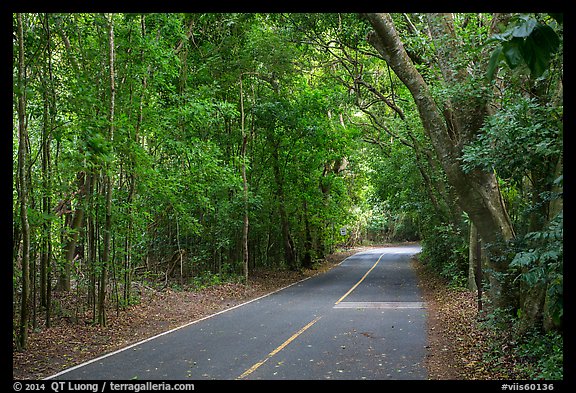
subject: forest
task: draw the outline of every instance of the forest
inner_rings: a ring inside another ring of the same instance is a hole
[[[54,320],[65,317],[80,323],[79,315],[90,315],[90,323],[106,326],[108,305],[123,310],[138,302],[139,284],[186,288],[231,280],[247,283],[252,271],[263,269],[294,271],[310,267],[338,248],[388,242],[419,241],[423,249],[419,258],[452,285],[478,292],[478,308],[492,329],[514,330],[518,350],[533,354],[541,363],[539,378],[562,379],[563,319],[563,15],[554,13],[397,13],[393,14],[215,13],[13,13],[12,247],[13,346],[26,352],[29,334],[49,329]],[[65,308],[59,300],[64,295],[74,298],[74,309]]]

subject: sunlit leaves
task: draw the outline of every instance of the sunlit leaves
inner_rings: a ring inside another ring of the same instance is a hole
[[[477,168],[487,171],[496,169],[500,176],[507,178],[513,178],[519,181],[528,171],[542,165],[545,159],[559,154],[562,150],[562,129],[561,118],[562,108],[544,105],[530,99],[518,99],[494,115],[487,118],[482,132],[475,141],[463,148],[462,164],[465,171],[470,171]]]

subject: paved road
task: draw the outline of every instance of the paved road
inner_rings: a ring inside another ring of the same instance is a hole
[[[410,256],[420,251],[418,245],[376,249],[356,254],[329,271],[296,284],[270,295],[127,348],[118,352],[56,375],[55,379],[191,380],[214,379],[426,379],[427,375],[423,365],[426,341],[425,319],[426,312],[416,284],[416,277],[410,266]]]

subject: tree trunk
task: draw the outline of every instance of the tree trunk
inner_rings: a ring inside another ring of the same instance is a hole
[[[110,257],[111,247],[111,223],[112,215],[111,210],[112,192],[113,188],[112,185],[113,181],[112,176],[109,172],[110,163],[105,166],[104,182],[105,200],[105,223],[103,237],[102,267],[99,288],[99,325],[106,326],[105,302],[106,298],[107,274],[108,265],[111,263]],[[111,143],[114,138],[115,83],[114,56],[114,33],[113,14],[109,15],[109,41],[110,89],[110,101],[109,124],[109,130],[108,139]]]
[[[368,41],[384,58],[400,79],[409,89],[418,109],[423,126],[434,147],[435,151],[450,184],[454,189],[460,206],[469,216],[476,226],[483,242],[493,244],[502,240],[511,240],[514,236],[514,231],[499,190],[495,174],[478,171],[466,173],[461,169],[460,162],[462,147],[478,134],[486,113],[486,100],[482,97],[469,97],[468,101],[461,98],[457,100],[446,99],[441,109],[436,102],[421,74],[417,71],[405,50],[389,14],[367,14],[366,16],[374,29],[368,36]],[[446,15],[429,15],[432,36],[437,40],[437,53],[440,67],[447,85],[454,88],[467,77],[465,70],[454,70],[454,62],[449,59],[459,53],[458,47],[450,17]],[[493,288],[494,299],[498,306],[505,306],[509,289],[506,280],[498,280]],[[491,268],[500,273],[507,271],[508,262],[497,262],[491,257]]]
[[[478,235],[478,232],[473,222],[470,222],[469,231],[469,260],[468,283],[468,290],[477,292],[478,311],[482,311],[483,305],[482,307],[483,279],[483,267],[487,264],[485,252],[483,252],[481,240]]]
[[[65,256],[64,265],[58,277],[57,288],[58,291],[70,291],[71,287],[71,269],[76,251],[76,247],[84,216],[84,208],[86,174],[83,172],[77,172],[78,191],[76,193],[78,197],[77,204],[69,224],[68,227],[69,234],[65,245]]]
[[[27,126],[25,122],[26,112],[25,81],[25,71],[24,44],[22,14],[17,13],[17,23],[19,51],[17,90],[18,100],[18,135],[19,139],[18,156],[18,169],[19,177],[18,186],[20,205],[21,233],[22,237],[22,279],[21,308],[19,334],[19,345],[21,349],[25,349],[27,345],[28,331],[29,309],[30,280],[29,275],[30,251],[30,227],[27,213],[28,205],[28,199],[27,178],[26,169],[28,160],[27,153]]]
[[[302,264],[304,268],[311,268],[313,263],[312,260],[313,244],[311,231],[310,226],[309,214],[306,200],[304,200],[303,205],[303,212],[305,228],[304,254],[303,262]]]
[[[469,254],[468,277],[467,286],[470,291],[477,291],[478,287],[477,282],[477,275],[478,255],[476,251],[476,248],[478,240],[478,235],[477,230],[473,222],[470,222],[469,231]]]
[[[43,121],[42,144],[42,154],[41,173],[43,193],[42,198],[42,211],[47,217],[50,213],[51,207],[50,160],[50,147],[48,111],[48,104],[47,95],[44,93],[44,108]],[[40,261],[40,307],[47,307],[47,278],[50,261],[51,247],[51,220],[47,219],[42,223],[42,229]]]
[[[276,193],[278,201],[278,207],[280,218],[281,229],[283,240],[284,256],[287,264],[290,270],[296,270],[296,258],[294,250],[294,244],[290,232],[290,227],[285,207],[285,198],[283,184],[283,180],[280,171],[277,147],[275,146],[272,153],[273,161],[273,168],[276,185]]]
[[[54,86],[54,81],[52,63],[52,53],[51,32],[48,14],[44,14],[44,23],[46,34],[47,52],[46,73],[48,78],[41,78],[43,89],[44,110],[43,117],[42,152],[42,168],[41,166],[43,188],[42,205],[42,210],[47,217],[51,213],[52,197],[52,172],[50,151],[51,137],[50,133],[54,129],[56,114],[56,96]],[[40,262],[40,305],[46,308],[46,326],[50,327],[50,301],[49,296],[51,260],[52,249],[51,234],[52,220],[48,219],[44,221],[43,227],[42,248]]]
[[[249,252],[248,246],[249,228],[248,194],[248,185],[246,171],[246,150],[248,137],[245,131],[245,119],[243,93],[242,73],[239,78],[240,92],[241,125],[242,137],[242,142],[241,153],[242,165],[241,169],[243,185],[244,220],[243,223],[243,236],[242,240],[243,254],[243,266],[244,278],[246,285],[248,282]]]
[[[86,244],[87,248],[86,257],[86,263],[90,270],[90,281],[88,293],[88,299],[87,303],[92,306],[92,313],[93,323],[95,323],[97,319],[96,310],[96,276],[97,245],[96,222],[93,214],[88,214],[86,221]],[[97,182],[97,177],[95,174],[89,173],[86,178],[87,206],[87,211],[94,211],[95,207],[93,199],[94,191],[98,187]]]

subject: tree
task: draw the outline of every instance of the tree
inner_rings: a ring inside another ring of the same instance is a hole
[[[101,326],[106,326],[106,314],[105,307],[108,267],[112,262],[110,257],[111,249],[112,213],[112,203],[113,179],[110,170],[109,165],[106,164],[104,178],[105,218],[103,245],[102,264],[99,288],[99,317],[98,319]],[[115,70],[114,66],[115,62],[114,35],[114,14],[108,15],[109,21],[108,33],[109,45],[109,69],[110,91],[109,122],[108,142],[112,143],[114,138],[115,120]]]
[[[18,343],[22,349],[26,349],[28,336],[30,285],[30,229],[28,217],[28,181],[27,170],[28,160],[27,145],[28,137],[26,121],[26,89],[25,78],[26,80],[24,45],[23,20],[22,14],[18,12],[17,17],[18,62],[17,85],[17,90],[18,102],[17,106],[18,120],[18,136],[19,140],[18,151],[18,172],[19,176],[18,187],[18,192],[20,207],[21,233],[22,239],[22,286],[19,337]]]
[[[515,234],[500,192],[495,173],[478,170],[466,173],[461,169],[460,162],[463,146],[471,142],[479,132],[487,112],[487,96],[476,89],[463,89],[467,85],[474,85],[465,69],[457,69],[459,50],[452,17],[447,14],[430,14],[428,21],[431,33],[436,42],[438,60],[446,88],[452,93],[438,105],[431,92],[429,86],[415,67],[403,46],[390,14],[367,14],[366,16],[374,30],[368,37],[369,42],[385,59],[396,74],[409,89],[416,104],[423,125],[432,143],[449,182],[455,189],[460,207],[467,213],[476,226],[480,235],[484,242],[494,244],[499,241],[513,239]],[[511,292],[510,284],[493,276],[492,285],[495,301],[502,305],[509,304]],[[499,262],[494,256],[490,259],[495,272],[506,272],[509,262]]]
[[[27,319],[40,329],[38,311],[46,308],[46,324],[65,316],[78,323],[85,319],[105,326],[108,308],[114,304],[118,313],[138,298],[132,287],[134,280],[158,280],[160,285],[193,285],[205,279],[234,277],[242,271],[246,282],[249,267],[311,267],[314,260],[344,240],[334,232],[349,221],[349,211],[357,201],[353,175],[355,132],[345,123],[347,108],[339,104],[344,88],[330,86],[299,46],[289,40],[289,31],[274,14],[22,14],[24,40],[19,40],[16,14],[14,18],[14,125],[14,185],[19,197],[14,199],[14,296],[29,303],[13,316]],[[24,56],[24,70],[18,74],[20,56]],[[25,100],[25,114],[15,102]],[[21,268],[27,268],[29,281],[25,281]]]
[[[561,298],[563,278],[558,269],[563,263],[562,251],[558,247],[563,238],[562,225],[563,121],[562,76],[563,72],[561,44],[562,34],[562,16],[555,14],[522,14],[511,16],[508,24],[502,32],[491,36],[496,45],[490,60],[487,77],[498,92],[495,96],[494,105],[495,110],[487,117],[481,134],[464,148],[462,160],[464,170],[469,171],[475,169],[496,171],[504,188],[504,197],[511,209],[514,224],[519,234],[518,238],[509,245],[510,253],[515,254],[510,265],[510,274],[519,284],[519,314],[520,330],[525,331],[536,326],[542,326],[547,330],[560,328],[563,310]],[[534,238],[547,240],[542,242],[534,242]]]
[[[244,277],[246,284],[248,281],[249,253],[249,248],[248,244],[249,238],[249,222],[248,199],[248,182],[246,172],[246,147],[247,149],[248,136],[245,130],[245,122],[244,101],[243,94],[244,96],[242,81],[242,73],[239,78],[240,94],[241,126],[242,138],[241,156],[242,164],[241,170],[243,185],[244,214],[243,237],[242,241],[243,253],[243,261]]]

